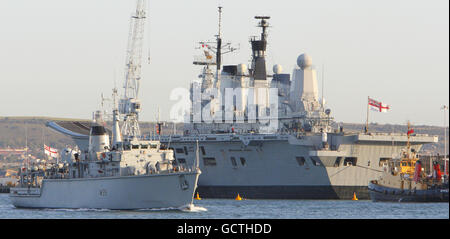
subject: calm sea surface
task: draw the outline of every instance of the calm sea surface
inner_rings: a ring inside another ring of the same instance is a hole
[[[157,219],[161,218],[168,219],[200,219],[204,218],[225,219],[319,219],[449,219],[449,203],[376,203],[366,200],[354,201],[332,200],[249,200],[237,201],[230,199],[212,199],[194,200],[194,207],[190,210],[167,209],[163,210],[104,210],[82,209],[17,209],[10,202],[8,194],[0,194],[0,218],[19,219],[87,219],[91,218],[100,219]]]

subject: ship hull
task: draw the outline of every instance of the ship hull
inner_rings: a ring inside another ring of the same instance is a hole
[[[350,135],[329,134],[328,139],[330,143],[330,149],[321,149],[316,146],[321,144],[321,136],[306,136],[301,138],[279,135],[241,135],[213,135],[193,137],[172,137],[166,140],[170,147],[174,149],[176,159],[189,165],[194,165],[196,152],[196,141],[198,139],[201,175],[199,179],[198,191],[201,196],[207,198],[234,198],[238,193],[248,198],[271,199],[352,199],[354,192],[359,199],[369,199],[367,187],[369,181],[382,175],[384,169],[383,164],[394,155],[398,155],[406,144],[407,138],[403,136],[383,136],[358,134]],[[423,137],[412,143],[412,147],[419,151],[423,143],[433,142],[433,137]]]
[[[84,208],[107,209],[136,209],[159,208],[177,208],[189,206],[192,202],[197,183],[199,172],[180,172],[176,173],[136,176],[93,178],[67,179],[44,179],[41,188],[11,188],[10,198],[14,206],[20,208]]]
[[[449,202],[449,192],[448,188],[440,188],[425,190],[400,190],[402,189],[388,187],[374,183],[375,182],[370,182],[368,188],[370,199],[375,202]]]

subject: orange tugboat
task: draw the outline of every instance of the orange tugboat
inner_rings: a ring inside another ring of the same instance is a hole
[[[422,170],[422,166],[421,161],[417,158],[417,154],[414,149],[411,149],[409,142],[409,137],[414,131],[410,127],[408,122],[408,139],[406,152],[402,152],[401,157],[390,161],[387,168],[385,168],[384,173],[379,179],[370,181],[368,187],[370,198],[374,201],[414,202],[449,202],[449,190],[448,177],[442,178],[439,165],[436,161],[434,164],[432,177],[427,177]]]

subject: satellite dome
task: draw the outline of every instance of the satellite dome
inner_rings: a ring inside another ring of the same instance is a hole
[[[308,55],[305,53],[303,54],[301,54],[297,59],[297,65],[302,69],[307,68],[312,66],[312,58]]]
[[[247,72],[247,65],[240,63],[242,64],[238,64],[237,67],[237,71],[238,75],[242,75],[241,76],[246,74]]]
[[[274,74],[281,74],[282,72],[282,66],[278,64],[276,64],[273,66],[273,70]]]

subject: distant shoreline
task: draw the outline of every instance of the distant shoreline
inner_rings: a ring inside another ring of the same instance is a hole
[[[44,120],[65,121],[92,121],[91,119],[69,118],[60,117],[42,116],[0,116],[0,121],[3,120]],[[399,124],[391,123],[383,124],[375,122],[370,122],[369,125],[384,126],[406,126],[406,122],[405,124]],[[358,125],[364,126],[363,122],[358,123],[352,122],[337,122],[336,120],[335,124],[353,125],[357,126]],[[435,125],[417,124],[411,126],[416,127],[431,127],[444,128],[444,126]],[[153,121],[140,121],[140,123],[156,123]],[[166,122],[173,123],[170,121],[166,121],[162,120],[162,122]],[[180,124],[184,124],[182,123],[177,123],[177,125]]]

